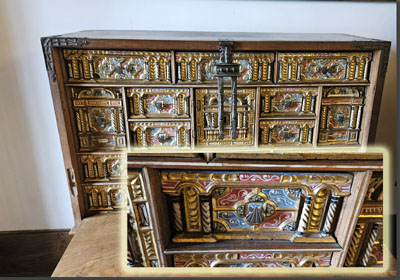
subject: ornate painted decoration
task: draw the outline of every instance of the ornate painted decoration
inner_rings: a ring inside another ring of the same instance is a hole
[[[98,82],[114,80],[127,80],[137,82],[144,82],[148,81],[164,83],[171,83],[170,62],[171,57],[169,52],[154,52],[132,51],[91,50],[82,50],[64,49],[64,57],[67,63],[67,70],[70,81],[86,81]]]
[[[80,151],[88,151],[105,148],[106,149],[121,149],[126,147],[125,134],[125,124],[122,103],[121,88],[92,88],[72,87],[71,92],[76,124],[80,146]]]
[[[315,116],[315,105],[316,97],[318,94],[318,88],[315,87],[311,88],[261,88],[261,116],[276,116],[287,115],[310,116]]]
[[[175,59],[177,67],[178,82],[202,83],[215,82],[216,64],[221,62],[220,59],[220,53],[214,52],[177,52],[175,55]],[[234,52],[232,55],[232,62],[240,64],[239,72],[238,83],[251,83],[255,82],[270,83],[272,82],[272,71],[274,59],[274,53],[242,53]]]
[[[312,144],[313,133],[315,124],[315,120],[261,120],[260,123],[261,134],[260,136],[261,144],[286,144],[295,145],[308,144]]]
[[[224,120],[223,124],[224,130],[224,139],[219,139],[218,119],[217,89],[195,89],[196,101],[196,115],[197,137],[197,145],[201,146],[216,145],[252,145],[254,142],[254,118],[255,106],[254,102],[255,98],[255,89],[249,88],[245,89],[238,89],[237,94],[237,110],[238,114],[237,123],[237,138],[233,139],[231,135],[230,119],[231,115],[231,90],[224,90],[224,94],[225,98],[224,103]]]
[[[126,179],[127,173],[126,158],[126,154],[106,154],[98,155],[90,154],[81,155],[81,162],[84,172],[84,180],[87,182],[103,181],[118,180]]]
[[[364,97],[346,97],[350,95],[362,95],[362,89],[342,88],[331,88],[324,92],[327,97],[322,99],[319,136],[319,144],[358,144],[358,139],[360,131],[362,111],[363,109],[363,101]],[[346,96],[344,97],[336,97],[338,96]]]
[[[136,244],[136,252],[139,258],[138,263],[139,261],[143,267],[160,267],[159,254],[156,245],[154,236],[153,223],[149,211],[148,196],[145,191],[141,174],[138,172],[130,172],[128,180],[128,219],[129,225],[132,229],[131,233]]]
[[[300,83],[333,82],[368,82],[368,75],[369,65],[372,58],[372,53],[368,52],[363,52],[355,53],[278,53],[279,73],[278,78],[278,82],[285,83]]]
[[[157,147],[163,146],[178,147],[190,147],[190,122],[130,122],[130,128],[134,141],[134,145],[137,147]]]
[[[127,88],[127,94],[129,105],[129,117],[132,118],[189,118],[189,89],[149,88]]]
[[[85,192],[89,208],[89,212],[90,211],[111,210],[126,207],[126,197],[127,195],[126,190],[126,186],[118,184],[112,185],[83,185],[84,191]]]
[[[336,209],[337,201],[342,197],[350,194],[352,179],[352,174],[324,173],[315,174],[283,173],[199,172],[162,171],[162,192],[168,195],[172,205],[175,229],[178,234],[173,238],[174,242],[214,242],[219,239],[229,239],[242,238],[252,232],[287,232],[287,234],[276,238],[289,239],[300,231],[305,233],[320,232],[324,231],[325,236],[330,235],[334,218],[338,213]],[[208,235],[207,240],[200,236],[194,237],[190,235],[191,232],[204,233],[212,232],[212,237]],[[306,201],[301,209],[300,201],[306,197]],[[297,218],[301,212],[300,224],[297,226]],[[212,224],[212,231],[208,228]]]
[[[239,254],[234,253],[214,254],[178,254],[174,255],[174,266],[177,267],[328,267],[330,264],[332,252],[310,252],[282,253],[278,252],[272,253],[260,253],[244,252]]]

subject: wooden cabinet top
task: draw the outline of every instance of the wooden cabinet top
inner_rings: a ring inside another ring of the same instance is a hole
[[[68,42],[62,42],[62,40],[71,39],[80,40],[79,46],[83,48],[113,48],[124,49],[129,48],[134,49],[136,46],[135,42],[140,44],[138,47],[142,49],[161,49],[178,48],[182,50],[190,49],[195,50],[218,50],[218,41],[235,41],[235,50],[266,50],[270,49],[279,50],[299,50],[303,49],[312,50],[363,50],[386,49],[390,47],[390,42],[381,40],[357,36],[345,34],[329,33],[269,33],[247,32],[212,32],[190,31],[150,31],[142,30],[138,31],[128,30],[88,30],[43,38],[42,40],[50,38],[58,41],[59,44],[50,44],[54,47],[65,47],[69,45]],[[119,41],[118,45],[106,42]]]

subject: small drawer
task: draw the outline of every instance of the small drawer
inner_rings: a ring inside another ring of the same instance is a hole
[[[78,137],[79,139],[80,151],[89,151],[106,149],[117,150],[124,150],[126,147],[126,138],[125,134],[114,134],[110,135],[104,134],[99,135],[91,134],[86,134],[84,135],[79,135]]]
[[[290,88],[261,88],[261,116],[315,116],[315,106],[316,98],[318,94],[318,88],[296,88],[292,87]]]
[[[354,52],[332,53],[329,52],[325,53],[278,53],[279,72],[278,77],[278,83],[304,83],[327,82],[368,82],[368,75],[370,62],[372,58],[372,53],[368,52]]]
[[[99,155],[95,154],[88,154],[86,155],[82,155],[80,156],[83,172],[84,170],[84,181],[86,182],[109,181],[126,179],[127,175],[127,169],[126,154],[103,154]]]
[[[224,119],[223,124],[224,130],[224,139],[219,139],[218,116],[217,89],[195,89],[196,107],[197,145],[201,146],[222,145],[252,145],[254,142],[254,127],[255,105],[255,88],[242,88],[237,90],[237,138],[233,139],[231,135],[232,128],[230,124],[231,120],[231,108],[232,104],[231,99],[231,90],[224,90]]]
[[[216,52],[177,52],[175,56],[178,74],[178,82],[200,83],[209,82],[214,83],[216,82],[215,73],[215,65],[220,62],[220,53]],[[274,53],[255,53],[233,52],[232,55],[232,62],[240,64],[240,75],[238,78],[238,83],[272,83],[272,71],[274,59]]]
[[[342,197],[350,195],[353,178],[352,174],[332,173],[282,173],[213,171],[161,171],[161,179],[162,192],[167,195],[167,199],[171,205],[170,216],[174,219],[171,226],[175,234],[172,241],[176,243],[189,242],[209,242],[213,243],[219,240],[231,240],[235,239],[252,240],[290,240],[294,242],[308,242],[315,239],[319,242],[326,243],[335,242],[329,234],[321,236],[320,232],[324,229],[332,229],[332,219],[324,220],[328,208],[334,207]],[[305,233],[298,237],[297,230]],[[332,213],[328,214],[332,217],[341,213]]]
[[[99,148],[120,148],[126,146],[125,139],[125,125],[120,88],[94,88],[72,87],[71,91],[74,113],[80,146],[80,151],[86,151]]]
[[[189,89],[169,88],[127,88],[127,94],[129,106],[129,118],[190,118],[189,105]]]
[[[358,144],[363,107],[363,101],[364,97],[362,97],[363,91],[356,88],[328,88],[324,93],[324,97],[322,101],[320,122],[319,135],[319,144],[325,145],[336,144]]]
[[[64,56],[67,66],[68,80],[71,82],[90,81],[97,82],[110,82],[118,80],[125,80],[133,82],[171,83],[170,71],[171,57],[169,52],[126,51],[98,50],[80,50],[64,49]]]
[[[130,129],[132,133],[133,142],[134,147],[159,147],[163,146],[178,147],[190,147],[191,143],[190,134],[191,128],[190,122],[131,122],[130,125]]]
[[[238,253],[227,253],[225,250],[217,253],[207,253],[201,254],[197,253],[191,254],[177,254],[173,255],[174,263],[174,267],[279,267],[283,268],[296,267],[329,267],[331,262],[332,252],[323,252],[319,251],[311,252],[303,252],[299,251],[295,252],[257,252],[245,251]]]
[[[260,142],[262,144],[274,144],[297,145],[312,144],[315,122],[314,120],[260,120],[260,131],[261,129]]]
[[[127,189],[126,185],[119,184],[95,185],[91,185],[83,185],[83,188],[87,204],[89,207],[89,211],[107,211],[120,209],[126,207],[127,199]]]

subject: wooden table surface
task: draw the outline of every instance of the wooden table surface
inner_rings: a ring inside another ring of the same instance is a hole
[[[391,269],[379,268],[288,268],[283,269],[279,268],[250,268],[247,270],[239,268],[189,268],[129,268],[126,266],[127,262],[126,233],[126,214],[120,213],[110,213],[106,214],[99,214],[84,219],[71,241],[64,254],[53,273],[51,277],[143,277],[147,276],[158,277],[171,277],[194,276],[198,277],[202,276],[206,277],[229,276],[233,277],[238,276],[258,276],[285,277],[297,275],[298,276],[321,276],[372,277],[392,277],[396,275],[395,267]],[[394,258],[390,256],[390,262],[395,263]]]

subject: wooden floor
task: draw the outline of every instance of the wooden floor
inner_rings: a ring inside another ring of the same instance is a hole
[[[13,276],[17,276],[21,277],[28,276],[40,276],[45,277],[51,275],[73,236],[69,234],[69,230],[44,230],[42,231],[29,231],[7,232],[0,232],[0,277]]]

